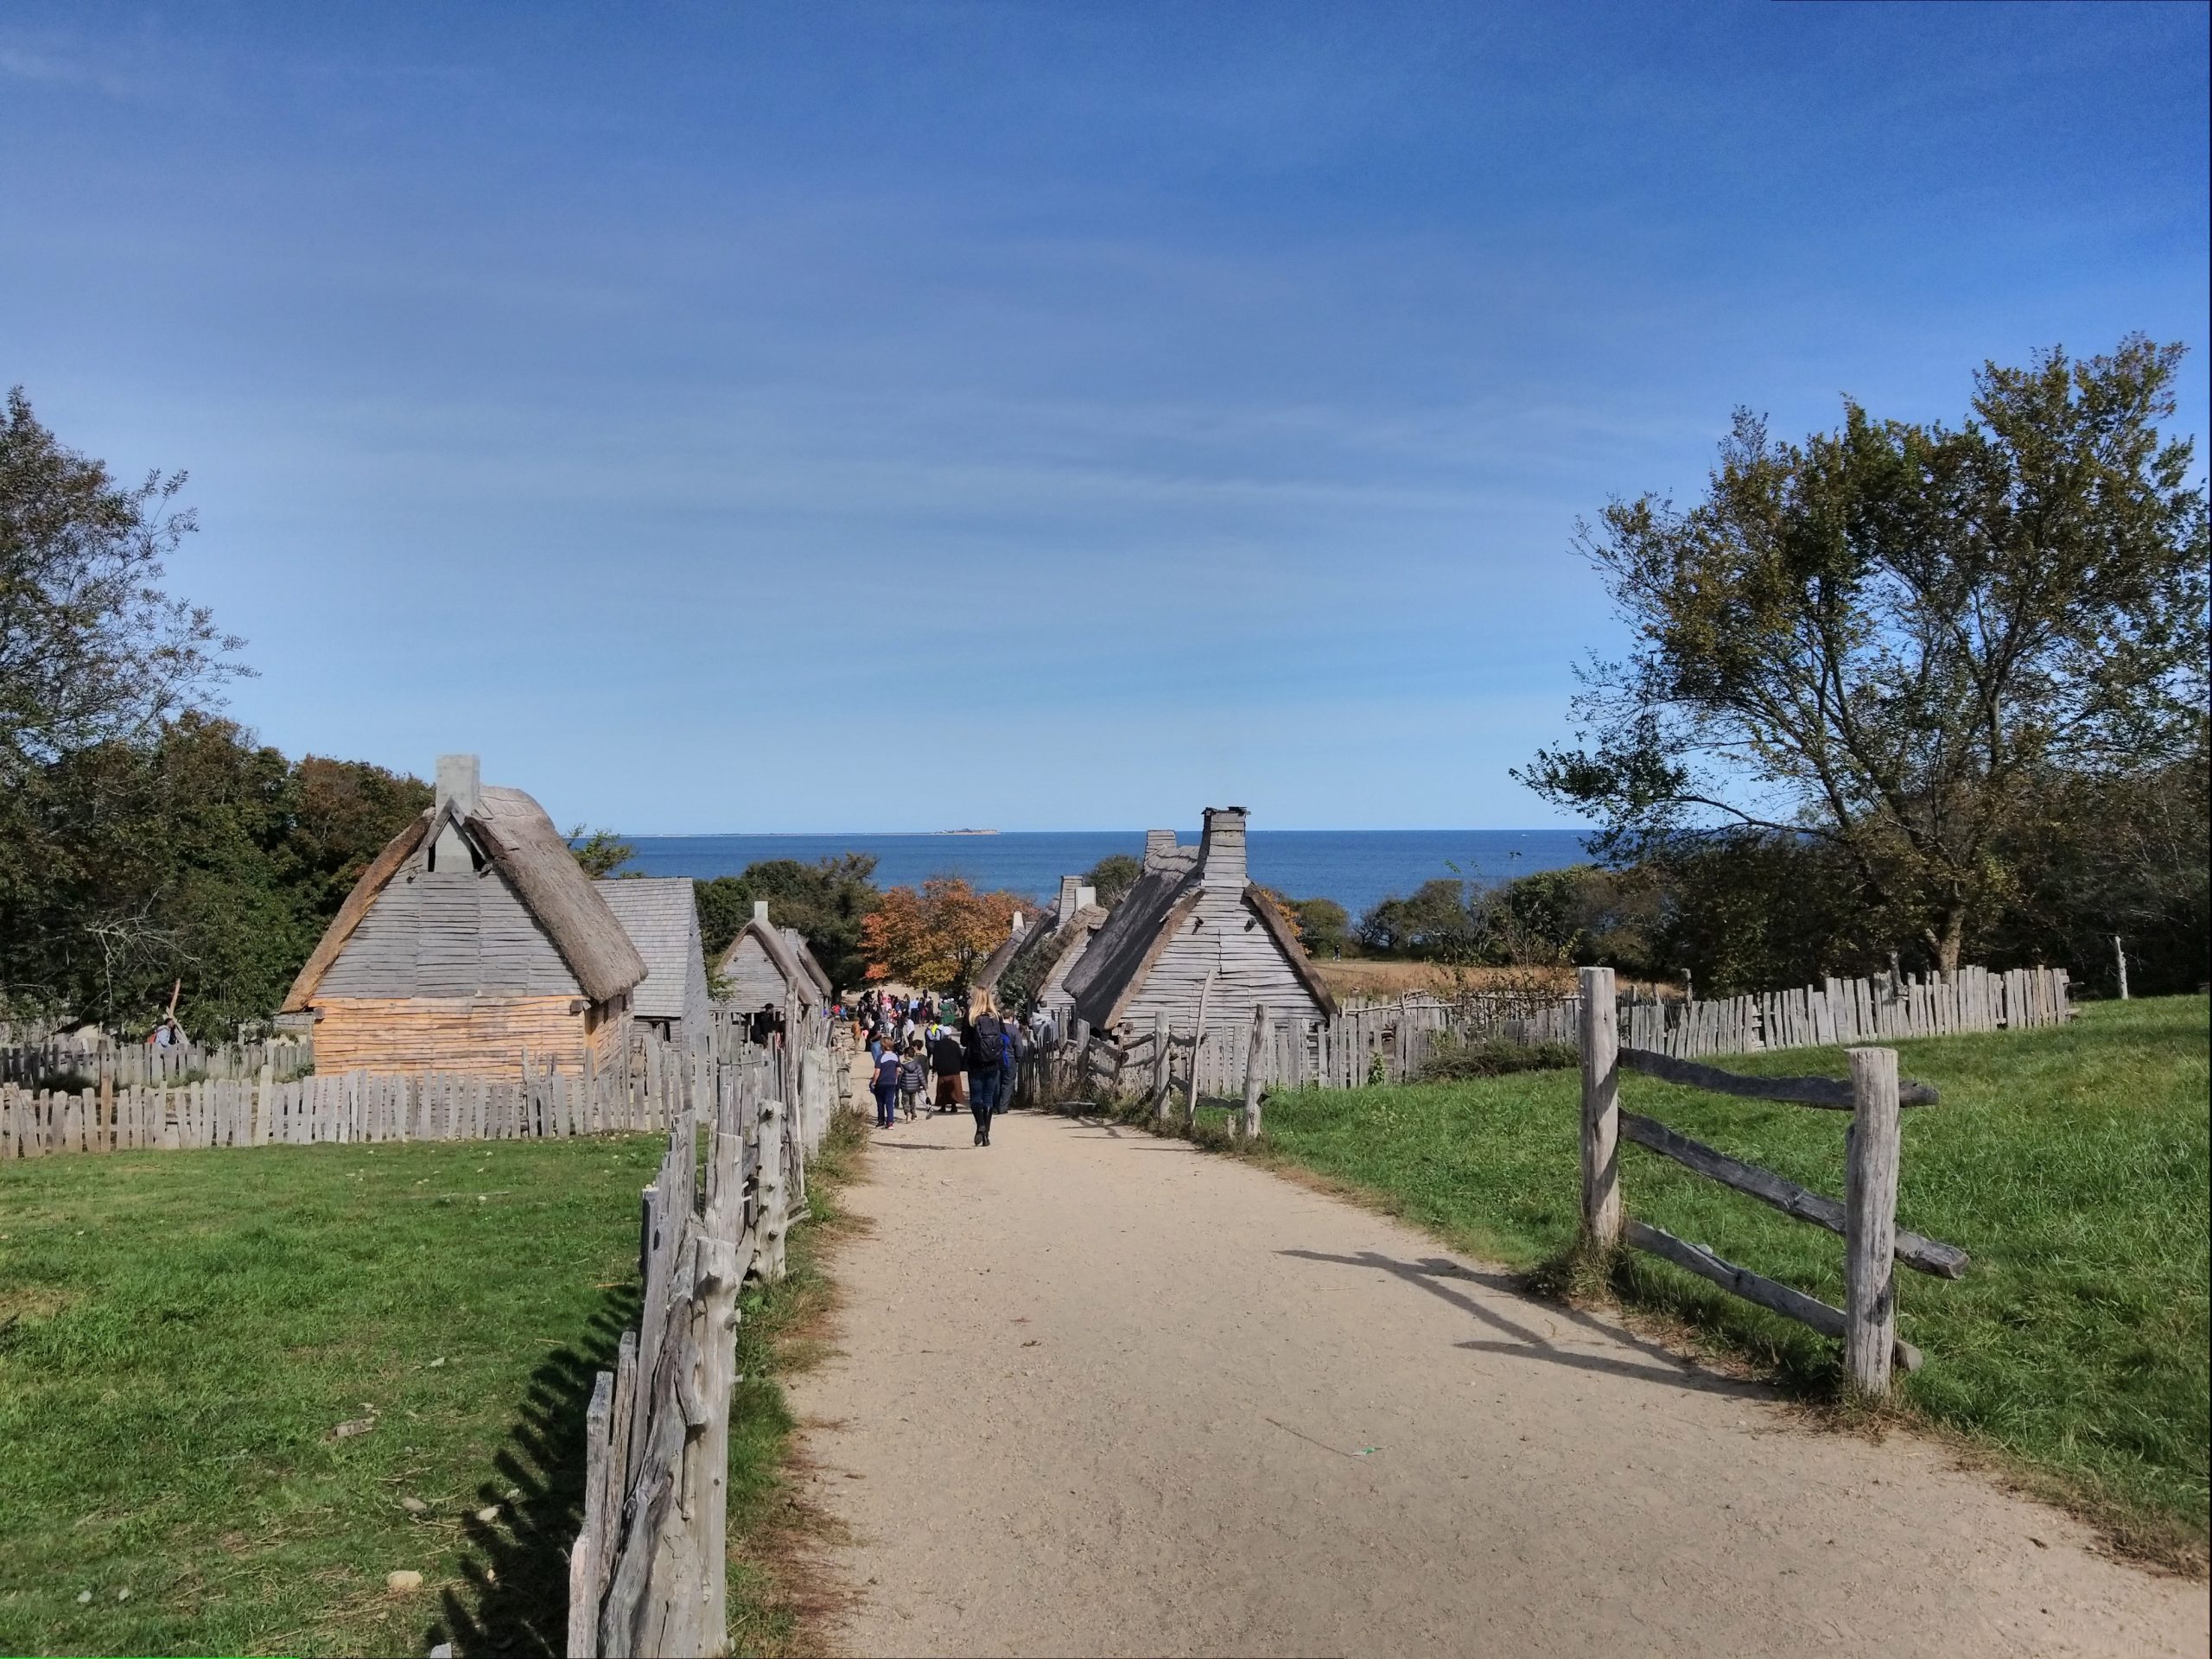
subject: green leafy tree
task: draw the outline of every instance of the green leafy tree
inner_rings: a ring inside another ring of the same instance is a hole
[[[1309,957],[1341,957],[1351,936],[1351,919],[1344,906],[1325,897],[1291,901],[1291,908],[1297,919],[1299,934]]]
[[[1541,752],[1521,776],[1548,800],[1599,818],[1601,850],[1627,859],[1717,824],[1813,840],[1842,860],[1878,931],[1919,944],[1932,963],[1952,970],[1970,933],[2001,915],[2021,891],[2020,849],[2033,845],[2038,804],[2063,797],[2057,779],[2117,780],[2153,774],[2202,749],[2206,715],[2207,509],[2187,441],[2161,439],[2181,349],[2132,336],[2113,354],[2074,361],[2053,349],[2024,369],[1984,366],[1968,420],[1956,428],[1879,420],[1847,403],[1843,428],[1792,444],[1771,439],[1760,420],[1739,411],[1704,499],[1686,512],[1652,495],[1612,504],[1580,537],[1633,634],[1624,658],[1591,664],[1577,709],[1580,746]]]
[[[612,830],[602,828],[588,830],[581,823],[571,829],[567,837],[575,857],[588,876],[594,880],[614,874],[634,855],[634,846],[621,841]]]
[[[1117,854],[1106,856],[1095,864],[1084,878],[1084,884],[1093,887],[1099,906],[1109,910],[1114,908],[1142,876],[1143,866],[1140,860],[1131,855]]]

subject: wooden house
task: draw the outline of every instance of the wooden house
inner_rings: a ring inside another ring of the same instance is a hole
[[[1001,1006],[1017,1013],[1040,1007],[1065,1030],[1071,999],[1066,988],[1066,980],[1107,918],[1108,912],[1097,905],[1094,890],[1076,876],[1063,876],[1056,905],[1020,933],[1012,949],[995,957],[980,982],[999,999]]]
[[[1334,1017],[1335,1004],[1287,922],[1248,879],[1245,813],[1242,808],[1208,809],[1202,841],[1197,848],[1178,847],[1170,830],[1147,833],[1144,874],[1106,919],[1064,980],[1073,1017],[1123,1043],[1153,1029],[1163,1012],[1173,1033],[1186,1037],[1198,1028],[1202,1007],[1206,1032],[1226,1039],[1247,1031],[1255,1005],[1265,1004],[1272,1020],[1321,1020]]]
[[[318,1071],[434,1071],[513,1077],[524,1063],[575,1073],[626,1065],[632,995],[647,965],[541,806],[523,791],[481,785],[475,755],[440,756],[434,805],[396,836],[364,873],[290,988],[283,1012],[312,1014]]]
[[[835,987],[798,929],[771,925],[767,900],[755,900],[753,914],[724,952],[717,970],[727,987],[725,1001],[728,1007],[747,1014],[771,1007],[781,1010],[788,996],[797,995],[803,1014],[819,1014],[835,999]]]
[[[632,993],[631,1014],[634,1028],[681,1046],[704,1039],[709,1033],[710,1005],[694,884],[690,879],[602,878],[597,889],[645,963],[647,974]]]

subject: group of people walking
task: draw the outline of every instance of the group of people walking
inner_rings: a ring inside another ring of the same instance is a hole
[[[1011,1107],[1020,1061],[1042,1035],[1001,1013],[988,990],[976,990],[961,1005],[927,998],[896,999],[879,993],[850,1012],[872,1060],[870,1089],[876,1103],[876,1128],[887,1130],[917,1116],[926,1099],[934,1112],[957,1111],[964,1103],[976,1120],[975,1146],[988,1147],[993,1119]]]

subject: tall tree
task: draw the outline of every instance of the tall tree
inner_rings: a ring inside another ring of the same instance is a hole
[[[1612,504],[1577,543],[1596,564],[1634,636],[1624,658],[1590,664],[1577,708],[1580,747],[1541,752],[1520,776],[1550,800],[1599,817],[1605,850],[1630,856],[1704,828],[1729,824],[1811,837],[1835,848],[1891,938],[1918,940],[1936,966],[1955,969],[1968,931],[2001,912],[2019,886],[2016,849],[2033,843],[2037,804],[2055,798],[2052,779],[2139,777],[2203,750],[2206,726],[2207,510],[2187,441],[2161,439],[2182,348],[2134,336],[2111,355],[2071,360],[2054,348],[2023,369],[1984,365],[1967,420],[1957,428],[1878,420],[1847,402],[1843,428],[1789,445],[1740,410],[1703,500],[1686,512],[1652,495]]]
[[[161,588],[166,562],[196,526],[192,511],[171,505],[187,476],[151,474],[134,487],[117,482],[102,462],[67,448],[37,421],[21,386],[10,391],[0,426],[0,787],[14,788],[31,769],[99,744],[147,738],[174,713],[210,698],[221,678],[244,671],[228,658],[243,642],[219,630],[208,608],[171,597]]]
[[[904,887],[891,889],[862,924],[861,943],[867,959],[867,977],[875,981],[895,980],[931,990],[955,989],[970,984],[980,964],[1010,935],[1013,917],[1026,901],[1007,891],[978,893],[962,877],[939,876],[926,880],[919,892]]]

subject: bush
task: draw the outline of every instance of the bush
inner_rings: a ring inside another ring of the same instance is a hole
[[[1419,1082],[1446,1082],[1507,1075],[1517,1072],[1575,1069],[1580,1065],[1579,1052],[1573,1044],[1554,1042],[1529,1045],[1493,1039],[1466,1043],[1440,1041],[1421,1069]]]

